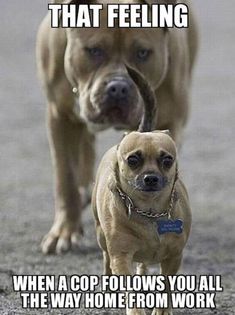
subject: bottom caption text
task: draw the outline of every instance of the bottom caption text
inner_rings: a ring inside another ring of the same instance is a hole
[[[12,278],[14,291],[19,293],[22,301],[22,308],[27,309],[77,309],[81,308],[90,309],[115,309],[134,308],[144,309],[145,308],[168,308],[170,304],[172,308],[205,309],[211,309],[216,308],[216,293],[223,291],[221,280],[221,276],[202,276],[198,277],[189,275],[170,276],[166,277],[161,275],[157,276],[97,276],[75,275],[70,277],[62,276],[57,277],[53,276],[19,275],[14,275]]]

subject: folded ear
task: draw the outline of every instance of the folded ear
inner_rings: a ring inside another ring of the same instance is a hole
[[[171,137],[172,137],[170,130],[156,130],[152,132],[157,133],[163,133]]]
[[[73,5],[88,4],[90,4],[91,1],[89,0],[53,0],[54,5],[55,4],[69,5]],[[62,25],[62,11],[60,11],[59,16],[59,24]],[[75,94],[78,92],[76,91],[73,93]]]
[[[170,130],[161,130],[160,132],[165,134],[171,136],[171,134]]]
[[[131,131],[127,131],[123,133],[122,139],[124,139],[127,135],[131,133]]]

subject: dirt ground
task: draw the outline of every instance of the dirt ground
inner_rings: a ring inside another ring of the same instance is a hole
[[[0,156],[0,314],[122,314],[118,311],[96,310],[28,310],[22,310],[19,294],[13,293],[11,274],[46,275],[101,274],[102,266],[101,253],[97,246],[90,208],[84,213],[85,234],[79,251],[62,256],[42,256],[39,245],[43,236],[49,229],[53,219],[52,170],[45,128],[45,100],[38,83],[36,75],[34,50],[37,27],[47,10],[46,1],[34,0],[11,0],[2,2],[0,13],[0,139],[1,147]],[[174,313],[183,315],[194,314],[208,315],[212,314],[227,315],[235,314],[235,210],[234,203],[235,182],[234,177],[235,145],[234,141],[235,125],[235,40],[234,16],[235,4],[233,0],[196,0],[195,5],[200,26],[201,40],[201,48],[195,75],[192,103],[191,118],[186,131],[184,144],[180,157],[180,170],[189,190],[193,212],[193,226],[191,236],[184,254],[184,262],[181,270],[182,274],[209,275],[222,275],[223,293],[216,293],[217,310],[178,310]],[[99,135],[97,150],[99,159],[104,151],[119,139],[119,134],[107,132]]]

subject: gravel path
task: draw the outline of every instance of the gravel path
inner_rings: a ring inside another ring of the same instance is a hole
[[[21,2],[16,0],[12,0],[1,3],[0,18],[0,132],[1,151],[0,158],[0,234],[0,314],[121,314],[117,311],[83,310],[75,311],[71,310],[63,311],[22,310],[19,295],[12,291],[11,274],[53,274],[57,275],[86,274],[101,274],[101,253],[96,244],[92,217],[89,208],[84,214],[85,234],[79,253],[70,253],[64,256],[42,256],[39,247],[40,240],[50,227],[53,217],[52,171],[45,128],[45,100],[40,90],[36,75],[34,51],[36,32],[39,23],[47,9],[46,2],[38,0]],[[181,172],[189,189],[193,211],[193,227],[191,236],[185,252],[182,273],[199,275],[208,274],[221,274],[224,292],[216,295],[217,310],[178,310],[174,313],[183,315],[194,314],[208,315],[212,314],[229,315],[235,314],[235,284],[234,280],[235,270],[235,227],[234,194],[235,188],[234,173],[235,147],[234,143],[235,123],[234,89],[235,85],[235,34],[234,21],[235,5],[232,0],[196,0],[195,5],[200,23],[201,41],[201,49],[195,76],[191,118],[185,136],[184,146],[180,158]],[[100,135],[97,148],[98,157],[119,138],[118,134],[107,132]]]

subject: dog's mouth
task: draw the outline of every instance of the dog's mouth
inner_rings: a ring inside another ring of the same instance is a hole
[[[164,176],[162,176],[158,174],[143,174],[139,176],[132,182],[129,182],[129,184],[133,186],[133,188],[144,193],[159,193],[164,190],[164,189],[168,184],[168,179]]]
[[[116,76],[111,77],[107,78],[98,85],[98,88],[96,85],[94,90],[91,89],[88,102],[89,102],[89,109],[87,112],[87,119],[91,122],[95,124],[100,124],[111,125],[115,128],[136,128],[140,122],[143,112],[143,107],[142,100],[138,91],[138,90],[132,81],[126,76]]]
[[[124,112],[124,110],[119,107],[111,107],[111,105],[109,109],[107,109],[101,106],[101,108],[96,106],[96,112],[91,116],[90,120],[94,123],[108,122],[107,121],[107,120],[111,122],[126,121],[124,120],[128,117],[127,116]]]
[[[117,129],[126,129],[124,128],[132,129],[137,127],[140,121],[142,114],[142,110],[141,106],[131,106],[128,104],[124,105],[114,104],[116,105],[110,104],[108,105],[104,104],[99,105],[93,105],[93,111],[88,114],[88,120],[94,124],[107,125],[112,126]]]
[[[164,189],[161,187],[160,189],[159,187],[153,188],[155,187],[149,188],[144,188],[146,187],[142,188],[138,188],[140,189],[136,188],[139,190],[143,192],[150,193],[160,192]]]
[[[142,193],[149,194],[147,195],[153,194],[157,194],[161,193],[164,189],[166,187],[144,187],[136,185],[135,188],[138,191]]]

